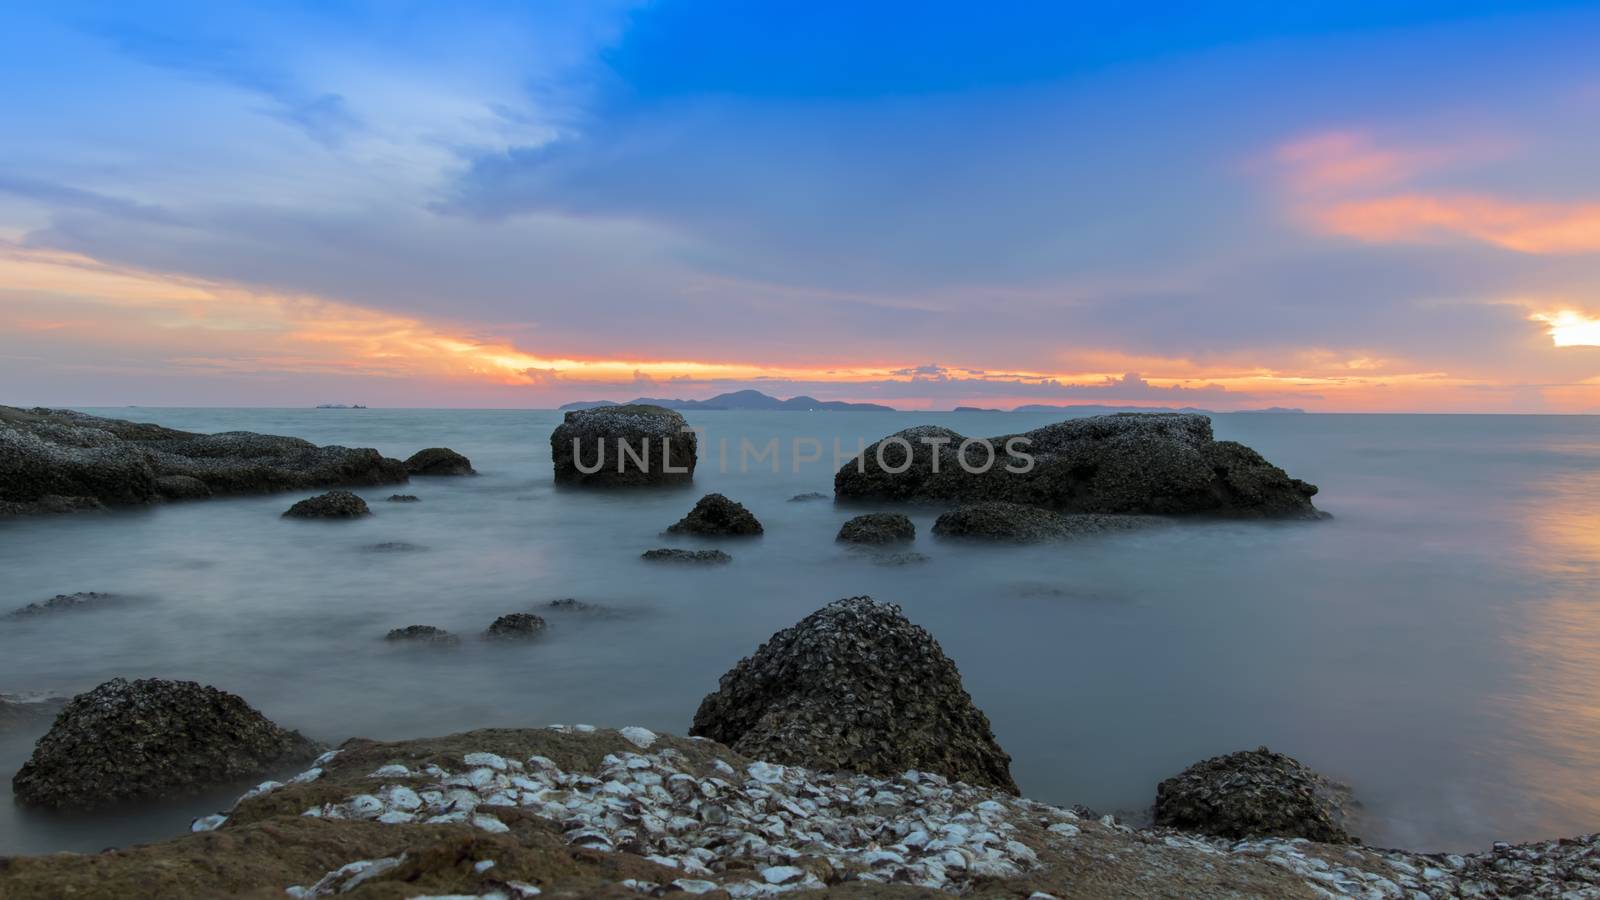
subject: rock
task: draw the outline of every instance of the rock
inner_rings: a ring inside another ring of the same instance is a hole
[[[1320,842],[1339,843],[1353,840],[1344,830],[1343,789],[1292,758],[1262,747],[1205,760],[1158,784],[1154,813],[1156,825],[1233,839],[1262,836],[1301,837]]]
[[[550,435],[555,480],[559,483],[593,486],[632,486],[683,483],[691,482],[697,461],[698,440],[679,412],[648,404],[630,404],[566,412],[564,421]],[[632,455],[619,447],[619,441],[629,447]]]
[[[284,765],[311,759],[320,749],[298,733],[278,727],[237,696],[193,682],[152,679],[128,681],[118,677],[70,700],[12,781],[16,800],[27,806],[66,809],[91,809],[131,800],[147,800],[195,793],[241,779],[260,776]]]
[[[835,474],[835,491],[837,498],[967,502],[1010,501],[1070,512],[1097,513],[1201,514],[1240,517],[1320,518],[1310,500],[1318,488],[1288,475],[1249,448],[1232,441],[1214,441],[1208,416],[1176,413],[1138,414],[1129,413],[1072,419],[1021,434],[973,440],[962,457],[963,434],[928,425],[908,429],[874,444]],[[1034,458],[1030,468],[1022,456],[1009,454],[1008,445]],[[911,449],[909,464],[904,472],[892,472],[908,463],[904,441]],[[986,468],[989,446],[993,448],[996,460]]]
[[[468,458],[448,448],[436,447],[418,451],[406,460],[404,464],[408,473],[415,476],[464,476],[477,474]]]
[[[421,625],[411,625],[389,631],[385,637],[385,641],[445,646],[454,646],[459,644],[459,638],[447,631],[433,626]]]
[[[774,636],[722,677],[718,690],[705,698],[694,716],[690,734],[711,738],[755,758],[822,769],[888,775],[912,769],[936,773],[960,781],[1018,792],[1009,770],[1010,757],[997,745],[988,720],[962,686],[959,673],[929,632],[909,622],[895,605],[860,597],[837,601]]]
[[[420,498],[414,495],[400,494],[391,494],[386,500],[387,502],[404,503],[415,503],[420,502]]]
[[[524,640],[537,636],[545,630],[546,624],[544,619],[536,615],[525,613],[514,613],[498,617],[485,632],[485,637],[500,640]]]
[[[963,538],[1021,543],[1061,540],[1114,531],[1124,531],[1150,527],[1163,521],[1157,517],[1089,514],[1064,514],[1021,504],[996,501],[966,505],[940,515],[932,528],[933,534],[948,538]]]
[[[789,498],[789,502],[805,502],[829,499],[829,495],[818,492],[807,492],[795,495]]]
[[[348,491],[335,490],[294,503],[283,515],[284,517],[342,519],[358,518],[371,515],[370,509],[362,498]]]
[[[719,564],[731,562],[733,557],[721,550],[691,550],[675,548],[660,548],[644,552],[640,558],[650,561],[660,561],[707,564]]]
[[[550,609],[566,612],[587,612],[594,611],[600,608],[593,604],[574,598],[563,598],[550,601],[547,605]]]
[[[30,410],[0,406],[0,516],[100,509],[110,506],[148,503],[166,499],[195,499],[214,495],[273,492],[335,486],[374,485],[406,481],[405,465],[368,449],[321,447],[297,438],[241,432],[206,435],[63,410],[37,408]]]
[[[170,475],[156,478],[157,491],[164,500],[185,500],[208,499],[213,495],[211,489],[200,479],[186,475]]]
[[[883,544],[912,541],[915,537],[915,526],[907,516],[897,513],[872,513],[855,517],[844,523],[836,537],[837,541],[862,544]]]
[[[122,605],[128,598],[124,595],[92,592],[57,595],[46,600],[32,603],[13,611],[6,616],[10,619],[23,619],[53,613],[69,611],[82,611]]]
[[[708,536],[750,536],[763,534],[763,528],[759,521],[742,505],[719,493],[710,493],[701,498],[687,515],[667,529],[667,533],[678,533]]]

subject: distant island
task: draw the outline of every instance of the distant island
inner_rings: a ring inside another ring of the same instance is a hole
[[[758,410],[803,411],[817,410],[840,411],[895,412],[894,408],[878,404],[837,401],[823,401],[803,395],[783,400],[755,390],[742,390],[718,395],[705,400],[642,398],[634,399],[631,404],[649,404],[677,410]],[[580,401],[564,404],[558,409],[564,411],[622,405],[613,401]]]
[[[314,408],[321,409],[366,409],[367,407],[361,404],[348,405],[344,404],[319,404]]]
[[[1004,412],[995,408],[989,408],[966,406],[957,406],[951,411],[957,413],[988,412]]]
[[[1012,412],[1061,412],[1095,414],[1106,414],[1123,412],[1182,413],[1194,413],[1211,415],[1234,413],[1275,413],[1304,414],[1305,410],[1297,408],[1276,407],[1222,411],[1193,407],[1130,406],[1090,404],[1062,405],[1042,404],[1026,404],[1014,408]]]

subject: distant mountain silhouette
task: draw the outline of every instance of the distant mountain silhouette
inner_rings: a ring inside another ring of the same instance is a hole
[[[1102,414],[1125,412],[1172,412],[1214,414],[1221,412],[1254,413],[1283,413],[1304,414],[1304,409],[1294,408],[1276,407],[1227,411],[1222,411],[1193,407],[1130,406],[1089,404],[1065,405],[1039,404],[1028,404],[1015,407],[1012,412],[1064,412]]]
[[[786,399],[779,399],[755,390],[742,390],[718,395],[706,400],[639,398],[630,402],[636,404],[649,404],[677,410],[752,410],[807,411],[811,410],[893,412],[894,408],[878,404],[837,401],[822,401],[804,395]],[[558,408],[563,411],[621,405],[613,401],[578,401],[564,404]]]

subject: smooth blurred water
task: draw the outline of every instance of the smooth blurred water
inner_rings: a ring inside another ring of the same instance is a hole
[[[1011,433],[1059,419],[1053,414],[689,413],[708,434],[693,489],[634,492],[562,491],[551,485],[548,436],[561,414],[532,411],[123,409],[89,411],[199,431],[254,430],[377,449],[396,458],[439,444],[470,455],[482,475],[363,490],[377,515],[356,523],[281,520],[299,493],[0,523],[0,610],[76,591],[113,591],[141,598],[125,608],[0,623],[0,691],[87,689],[112,676],[191,678],[239,693],[275,720],[322,740],[420,737],[477,727],[579,722],[685,732],[695,707],[724,671],[771,634],[835,598],[864,594],[896,602],[940,640],[1014,761],[1015,780],[1034,798],[1119,811],[1148,807],[1157,781],[1208,755],[1267,744],[1351,785],[1362,804],[1358,833],[1373,844],[1453,850],[1600,830],[1600,418],[1581,417],[1216,415],[1215,429],[1323,488],[1316,502],[1337,518],[1314,524],[1202,523],[1035,548],[952,546],[928,535],[935,510],[913,510],[925,563],[886,568],[840,549],[833,534],[857,509],[787,501],[801,491],[831,492],[833,438],[848,450],[911,424],[938,423],[972,435]],[[6,782],[0,802],[0,854],[103,847],[170,836],[236,792],[139,812],[63,818],[16,810]],[[637,559],[645,548],[688,544],[658,534],[712,489],[744,502],[767,526],[764,538],[706,543],[734,554],[725,568],[667,568]],[[531,608],[551,622],[545,639],[500,647],[470,639],[499,615]],[[382,634],[404,624],[435,624],[470,638],[456,651],[428,652],[385,645]],[[740,437],[760,445],[775,436],[785,448],[782,470],[737,471]],[[0,736],[0,771],[15,772],[42,729]],[[624,613],[601,619],[539,609],[557,597],[578,597]],[[788,447],[795,436],[820,440],[824,459],[791,472]],[[426,546],[420,553],[373,553],[362,547],[390,540]],[[729,437],[731,472],[720,472],[714,448]],[[420,504],[381,503],[394,490],[420,495]]]

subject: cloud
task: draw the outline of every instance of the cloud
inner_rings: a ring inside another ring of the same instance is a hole
[[[1373,242],[1428,241],[1451,235],[1463,236],[1526,254],[1571,254],[1600,252],[1600,202],[1556,203],[1523,202],[1486,196],[1404,194],[1336,203],[1316,212],[1318,221],[1329,232]]]

